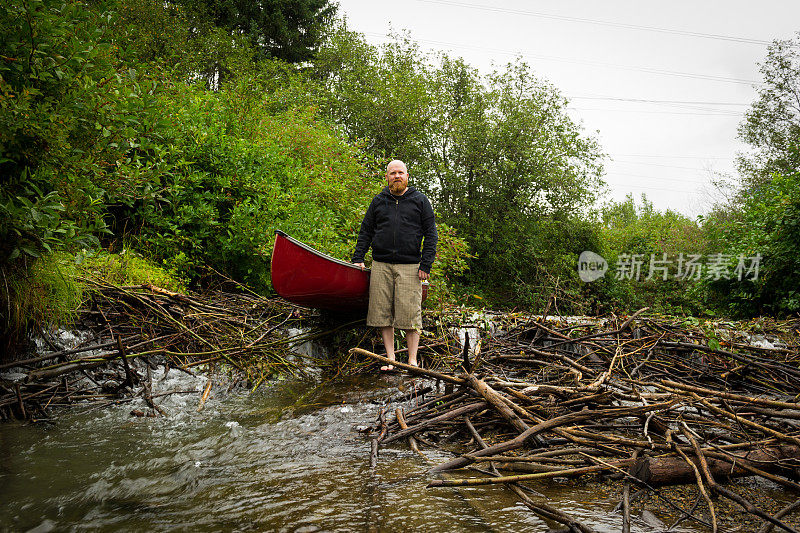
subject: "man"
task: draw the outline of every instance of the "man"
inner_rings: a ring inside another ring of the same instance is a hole
[[[421,309],[422,281],[427,280],[435,257],[438,238],[433,210],[427,197],[413,187],[408,186],[408,172],[405,164],[399,160],[393,160],[388,164],[386,172],[387,186],[373,198],[362,222],[352,262],[364,269],[364,256],[371,245],[373,253],[373,262],[370,281],[370,295],[367,325],[379,328],[388,358],[395,361],[394,340],[394,328],[405,329],[409,364],[416,366],[421,324]],[[385,371],[394,369],[391,364],[380,369]]]

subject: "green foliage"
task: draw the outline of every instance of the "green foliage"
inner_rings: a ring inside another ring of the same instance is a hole
[[[231,34],[227,29],[215,26],[212,22],[187,9],[179,3],[161,2],[154,0],[115,0],[113,4],[115,15],[111,20],[113,31],[109,37],[121,62],[128,66],[147,71],[149,77],[169,81],[190,82],[203,79],[209,88],[216,88],[225,80],[233,78],[236,74],[257,68],[252,61],[257,52],[246,35]]]
[[[13,264],[0,265],[0,280],[2,284],[0,291],[0,340],[0,359],[5,359],[14,352],[23,334],[32,327],[57,326],[70,321],[83,298],[83,287],[76,279],[76,267],[66,254],[54,253],[35,259],[24,257]]]
[[[800,313],[800,260],[796,252],[800,247],[800,155],[800,110],[797,105],[800,100],[800,33],[794,39],[774,42],[768,49],[767,56],[761,67],[764,80],[759,89],[759,95],[739,127],[739,137],[751,146],[753,152],[740,158],[741,187],[729,202],[717,205],[705,222],[703,228],[708,242],[732,257],[732,265],[738,256],[751,257],[762,254],[761,269],[757,280],[719,280],[709,284],[709,294],[715,304],[729,313],[744,316],[766,313],[782,316]]]
[[[601,253],[609,263],[610,271],[602,281],[592,283],[589,288],[596,299],[614,307],[633,309],[647,306],[656,311],[671,314],[702,313],[705,301],[705,290],[702,284],[692,281],[675,279],[677,266],[672,264],[666,280],[658,273],[648,280],[650,259],[663,260],[666,253],[668,261],[676,261],[679,255],[709,253],[702,231],[698,223],[672,210],[658,211],[644,194],[638,204],[631,194],[623,202],[606,202],[600,213],[604,249]],[[618,279],[617,271],[620,254],[639,255],[642,262],[640,279]]]
[[[291,63],[300,63],[312,59],[324,32],[336,11],[336,4],[332,4],[327,0],[265,0],[258,2],[243,0],[178,0],[178,4],[186,7],[194,16],[194,20],[207,21],[233,35],[245,35],[264,57],[278,59]]]
[[[788,174],[800,171],[800,153],[796,150],[797,142],[800,137],[800,57],[800,31],[792,40],[775,40],[768,48],[767,56],[760,69],[763,76],[763,82],[758,89],[759,97],[752,105],[739,127],[739,137],[753,148],[751,155],[740,157],[739,168],[745,189],[756,187],[764,181],[769,181],[773,173]]]
[[[65,207],[55,190],[43,195],[33,183],[28,183],[22,194],[8,194],[5,199],[6,204],[0,204],[0,234],[5,237],[0,247],[0,257],[4,258],[4,263],[10,263],[19,260],[22,255],[37,258],[69,244],[92,246],[98,242],[92,234],[81,234],[80,229],[74,221],[62,218]]]
[[[232,88],[210,93],[196,87],[182,87],[163,97],[162,107],[171,111],[165,117],[171,126],[163,132],[165,140],[155,159],[148,162],[149,177],[138,200],[127,206],[121,204],[116,212],[116,225],[134,230],[140,246],[162,259],[170,270],[190,279],[197,278],[204,265],[210,265],[258,288],[269,287],[269,261],[275,229],[280,229],[335,256],[349,257],[364,207],[381,186],[368,174],[362,157],[317,120],[312,109],[297,109],[272,115],[270,102],[241,97],[243,91],[252,91],[251,87]]]
[[[313,74],[319,85],[317,94],[323,110],[330,119],[341,126],[351,141],[360,143],[367,152],[389,160],[396,154],[401,155],[413,173],[422,156],[420,147],[425,141],[423,136],[432,120],[431,108],[433,95],[429,93],[426,57],[416,44],[407,39],[386,45],[380,49],[368,44],[360,34],[348,30],[341,23],[331,34],[315,60]]]
[[[61,322],[68,307],[74,303],[71,275],[61,273],[66,269],[56,251],[71,248],[94,247],[106,230],[105,218],[107,198],[128,190],[128,182],[117,173],[118,164],[127,154],[147,143],[143,140],[152,85],[139,81],[135,71],[118,68],[108,35],[111,16],[99,5],[97,11],[76,0],[16,0],[0,4],[0,207],[0,269],[3,275],[2,330],[3,344],[9,349],[29,325],[42,323],[48,318]]]
[[[575,277],[574,262],[563,260],[561,255],[578,258],[580,242],[570,228],[581,226],[578,220],[600,185],[599,148],[593,139],[583,137],[578,126],[565,113],[566,101],[548,84],[536,78],[528,66],[519,61],[485,78],[462,61],[443,55],[431,58],[409,39],[400,39],[376,49],[342,25],[332,35],[317,57],[314,71],[320,84],[323,109],[354,141],[387,158],[399,157],[407,162],[414,184],[429,195],[440,220],[456,229],[467,241],[474,256],[469,262],[471,275],[508,301],[520,303],[531,299],[521,293],[535,285],[537,293],[550,284],[545,278]],[[565,239],[553,242],[554,235]],[[566,231],[552,231],[555,226]]]
[[[178,292],[186,291],[186,280],[178,278],[152,260],[129,248],[124,248],[118,253],[110,253],[104,250],[99,250],[95,252],[80,252],[71,258],[77,272],[83,277],[116,285],[134,285],[151,284],[159,287]]]
[[[38,287],[36,259],[59,249],[96,247],[100,236],[111,249],[128,237],[180,279],[194,280],[206,264],[263,287],[267,283],[272,230],[279,227],[341,256],[349,255],[362,208],[378,187],[365,172],[364,157],[336,137],[304,103],[304,81],[289,67],[267,60],[252,68],[239,68],[243,57],[234,39],[217,39],[212,35],[199,42],[180,10],[146,0],[122,0],[116,4],[97,3],[90,7],[76,0],[18,0],[0,6],[0,173],[0,266],[4,275],[4,334],[9,338],[42,319],[46,305],[26,305],[32,287]],[[242,76],[238,86],[230,82],[225,91],[211,92],[183,83],[186,78],[203,79],[205,62],[218,62],[206,48],[195,54],[183,54],[199,43],[220,53]],[[128,280],[152,269],[140,266],[134,255],[126,255],[124,261],[92,265],[113,279]]]
[[[639,206],[632,195],[628,194],[623,202],[608,202],[602,207],[601,214],[604,239],[609,249],[614,251],[633,254],[643,254],[649,257],[651,253],[661,254],[696,253],[702,252],[704,246],[702,233],[698,224],[687,217],[669,209],[659,212],[645,195],[641,195],[641,202]]]
[[[759,253],[762,257],[757,280],[747,279],[720,280],[709,285],[715,300],[729,312],[741,316],[752,316],[756,314],[768,314],[782,316],[797,314],[800,310],[800,204],[800,172],[785,176],[776,173],[771,180],[742,197],[737,220],[720,222],[716,220],[708,221],[716,241],[734,261],[737,256],[754,257]]]
[[[60,248],[97,246],[97,237],[107,234],[108,205],[133,202],[146,182],[148,170],[143,162],[160,149],[160,132],[165,126],[157,95],[163,86],[132,68],[119,64],[113,42],[113,16],[100,5],[95,10],[76,0],[20,0],[6,5],[0,13],[2,32],[0,71],[0,168],[4,183],[0,195],[0,205],[5,217],[0,229],[0,262],[13,261],[22,254],[32,256]]]
[[[0,263],[7,263],[25,255],[33,257],[70,244],[87,245],[93,234],[104,229],[96,200],[102,193],[89,183],[91,177],[102,176],[118,147],[112,147],[112,129],[123,128],[130,118],[115,113],[114,104],[121,101],[120,89],[124,90],[126,80],[111,67],[110,46],[97,41],[102,37],[105,20],[97,14],[86,10],[82,3],[50,0],[27,0],[3,4],[0,8],[0,160],[0,172],[3,186],[0,190],[0,210],[4,218],[0,226]]]
[[[428,179],[440,198],[446,198],[451,209],[446,211],[445,220],[449,220],[468,237],[479,259],[473,264],[473,273],[502,286],[509,280],[535,284],[544,282],[541,260],[548,263],[545,268],[551,275],[558,276],[574,270],[574,263],[566,271],[559,262],[558,255],[580,252],[570,238],[575,236],[567,228],[583,210],[584,202],[591,203],[596,188],[598,167],[594,161],[600,156],[593,141],[581,139],[578,129],[564,113],[565,103],[553,88],[537,80],[524,64],[516,63],[488,78],[488,88],[477,100],[479,109],[456,117],[460,135],[452,140],[453,149],[430,159],[439,163]],[[449,160],[447,154],[462,154],[457,159]],[[553,231],[556,225],[568,231]]]
[[[440,222],[437,226],[438,238],[436,258],[431,270],[430,277],[431,282],[426,305],[434,305],[453,301],[457,298],[456,293],[456,281],[462,277],[468,269],[468,260],[473,257],[469,252],[469,246],[464,239],[459,237],[455,229]]]

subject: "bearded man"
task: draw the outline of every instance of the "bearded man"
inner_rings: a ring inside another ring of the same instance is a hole
[[[386,171],[387,186],[373,198],[362,221],[352,262],[364,269],[364,257],[371,245],[373,257],[367,325],[379,328],[388,359],[395,361],[394,328],[405,330],[408,350],[408,363],[416,367],[421,325],[422,281],[427,280],[435,257],[438,238],[433,210],[426,196],[408,184],[408,173],[406,165],[401,160],[393,160],[388,165]],[[393,365],[382,366],[382,371],[393,370]]]

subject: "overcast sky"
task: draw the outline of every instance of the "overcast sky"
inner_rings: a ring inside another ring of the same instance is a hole
[[[704,0],[657,2],[638,0],[489,1],[485,0],[400,0],[389,3],[363,0],[339,0],[339,14],[347,17],[349,27],[364,34],[374,45],[385,41],[387,33],[405,31],[425,49],[446,51],[465,58],[468,63],[486,73],[519,55],[532,66],[537,76],[554,84],[570,101],[570,114],[589,133],[595,133],[607,155],[605,180],[610,188],[606,199],[623,199],[627,193],[644,194],[660,209],[670,208],[691,216],[707,211],[713,196],[709,183],[716,173],[733,174],[735,154],[746,147],[736,140],[737,127],[750,103],[756,98],[756,85],[762,80],[757,65],[764,59],[768,41],[791,38],[800,28],[800,0]]]

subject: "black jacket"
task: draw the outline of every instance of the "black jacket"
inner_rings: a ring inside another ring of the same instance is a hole
[[[424,194],[409,186],[406,192],[401,197],[390,194],[388,186],[373,198],[362,222],[352,262],[361,263],[371,244],[373,252],[373,259],[381,262],[407,264],[420,263],[420,270],[429,273],[435,257],[438,238],[435,222],[435,216],[430,203]]]

